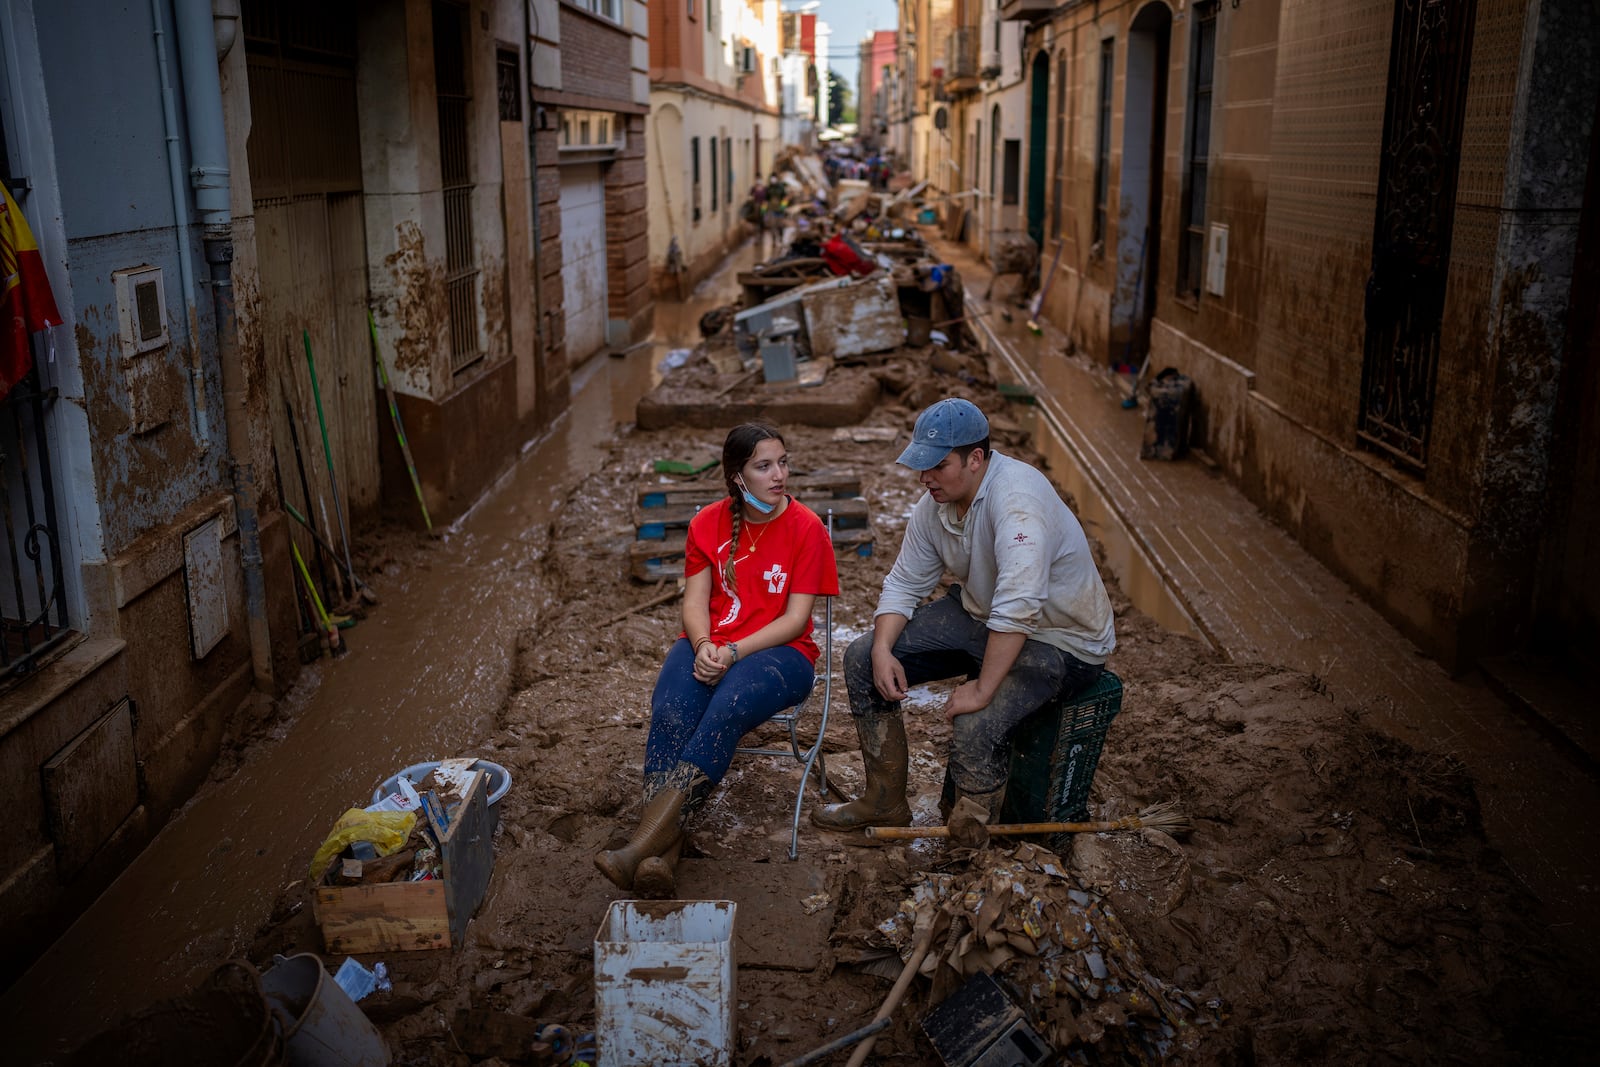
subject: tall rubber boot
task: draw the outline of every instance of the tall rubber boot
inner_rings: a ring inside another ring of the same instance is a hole
[[[687,788],[672,786],[663,789],[646,803],[638,826],[627,844],[619,849],[600,852],[594,858],[595,865],[614,885],[626,890],[632,890],[638,865],[646,858],[659,855],[681,838],[681,830],[690,794]]]
[[[861,742],[866,781],[862,795],[853,801],[812,808],[811,820],[814,825],[827,830],[852,831],[872,826],[910,826],[911,815],[906,796],[908,773],[908,744],[903,719],[899,714],[879,716],[856,716],[856,729]]]
[[[685,836],[681,834],[661,855],[647,857],[639,863],[634,876],[633,891],[640,897],[646,899],[674,899],[676,895],[675,869],[683,848]]]

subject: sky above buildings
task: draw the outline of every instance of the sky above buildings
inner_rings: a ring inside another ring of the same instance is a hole
[[[832,34],[827,65],[851,85],[854,101],[859,68],[859,42],[875,30],[892,30],[896,28],[897,8],[895,0],[821,0],[814,13],[829,26]],[[787,9],[798,5],[786,3]]]

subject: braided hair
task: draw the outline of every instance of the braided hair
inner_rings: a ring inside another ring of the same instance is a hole
[[[752,422],[738,425],[729,432],[725,440],[721,464],[729,498],[732,526],[728,558],[723,569],[724,584],[730,592],[736,592],[735,560],[743,524],[742,492],[735,480],[753,455],[760,441],[774,439],[787,447],[779,431],[768,424]]]

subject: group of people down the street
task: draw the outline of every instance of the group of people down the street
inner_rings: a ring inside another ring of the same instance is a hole
[[[822,829],[845,833],[912,823],[907,793],[909,756],[902,706],[911,686],[962,677],[942,706],[952,728],[939,810],[944,817],[966,796],[997,818],[1005,795],[1012,732],[1050,702],[1078,694],[1095,683],[1115,645],[1113,610],[1082,527],[1042,471],[991,449],[988,419],[971,401],[950,397],[923,410],[897,463],[913,471],[925,491],[913,507],[898,556],[884,579],[871,630],[850,643],[844,657],[844,678],[865,768],[865,786],[855,799],[813,808],[810,821]],[[779,430],[753,422],[733,428],[723,445],[722,468],[729,498],[696,514],[687,533],[682,632],[666,656],[655,685],[644,762],[644,804],[638,824],[625,846],[597,854],[595,864],[611,882],[642,897],[672,897],[685,824],[725,775],[743,735],[804,699],[812,687],[819,652],[811,630],[815,598],[839,593],[837,568],[828,531],[815,513],[786,492],[790,458]],[[945,595],[928,600],[947,573],[955,579]]]

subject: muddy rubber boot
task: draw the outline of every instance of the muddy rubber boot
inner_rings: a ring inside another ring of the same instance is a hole
[[[640,897],[646,899],[674,899],[676,895],[675,869],[685,841],[685,836],[681,834],[661,855],[647,857],[639,863],[634,876],[633,891]]]
[[[647,857],[658,856],[681,837],[681,829],[689,796],[687,788],[668,787],[663,789],[646,803],[639,825],[626,845],[619,849],[600,852],[594,858],[595,865],[614,885],[626,890],[632,890],[638,865]]]
[[[908,743],[902,716],[895,714],[883,716],[857,716],[856,721],[857,733],[861,742],[866,782],[862,795],[853,801],[814,807],[810,817],[813,824],[822,829],[849,832],[872,826],[910,826],[911,815],[906,796],[908,772]]]

